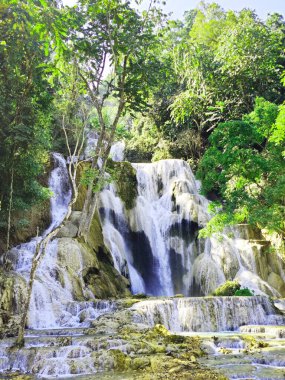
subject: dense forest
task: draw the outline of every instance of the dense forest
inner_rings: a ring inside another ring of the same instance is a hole
[[[170,21],[156,3],[146,11],[140,12],[131,7],[130,2],[112,1],[79,1],[75,7],[65,7],[56,1],[18,1],[6,0],[1,3],[0,81],[1,91],[1,145],[0,154],[1,234],[4,247],[9,247],[11,231],[23,228],[28,224],[29,208],[44,201],[50,197],[44,178],[51,150],[77,156],[86,136],[84,130],[93,130],[100,135],[100,142],[94,155],[92,169],[86,175],[92,182],[93,189],[100,188],[100,175],[95,162],[101,157],[105,163],[113,140],[125,139],[127,146],[127,158],[135,162],[145,162],[168,158],[182,158],[188,161],[202,181],[202,191],[214,200],[212,206],[215,216],[202,234],[206,235],[222,229],[224,225],[244,221],[284,236],[284,211],[285,173],[284,162],[285,116],[283,79],[285,66],[284,48],[285,38],[285,23],[281,14],[272,14],[263,22],[253,10],[245,9],[240,12],[225,11],[217,4],[201,3],[198,8],[187,11],[183,21]]]
[[[225,11],[218,3],[201,1],[198,6],[185,12],[183,20],[175,20],[164,11],[165,1],[149,0],[147,8],[143,0],[78,0],[74,6],[66,6],[62,0],[1,0],[0,8],[0,371],[7,378],[30,379],[78,376],[82,379],[151,379],[224,380],[228,378],[284,379],[285,314],[285,20],[281,14],[273,13],[262,20],[254,10]]]

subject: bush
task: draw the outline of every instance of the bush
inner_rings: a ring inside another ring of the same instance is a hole
[[[213,293],[214,296],[233,296],[235,295],[238,290],[239,292],[241,285],[236,281],[228,281],[218,287]]]
[[[251,290],[247,288],[244,288],[237,290],[234,295],[235,296],[254,296],[254,291]]]

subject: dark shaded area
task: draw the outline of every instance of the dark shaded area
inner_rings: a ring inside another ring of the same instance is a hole
[[[184,294],[183,289],[183,275],[187,273],[185,269],[182,264],[182,258],[180,254],[178,253],[173,249],[172,248],[169,252],[170,265],[171,269],[172,281],[175,295],[176,294],[183,294],[188,297],[188,294]]]
[[[147,237],[143,231],[137,232],[131,231],[125,219],[118,215],[112,210],[107,210],[101,207],[99,211],[102,222],[104,221],[108,213],[109,220],[113,225],[120,233],[124,238],[124,240],[130,252],[132,252],[132,262],[133,266],[140,274],[144,281],[145,285],[146,293],[150,295],[161,295],[161,282],[157,275],[158,271],[158,263],[153,255],[149,241]]]
[[[149,295],[163,295],[161,291],[162,287],[161,281],[157,274],[159,264],[152,252],[148,238],[143,231],[137,232],[131,231],[124,217],[118,215],[112,210],[102,208],[99,210],[101,219],[103,222],[108,214],[108,219],[123,237],[126,244],[130,252],[132,252],[132,258],[129,258],[135,268],[140,274],[145,284],[146,293]],[[200,285],[194,283],[192,289],[184,289],[183,281],[183,277],[187,272],[183,265],[181,255],[172,248],[169,252],[169,256],[172,281],[175,294],[184,293],[185,296],[198,296],[205,295],[201,293]],[[180,223],[176,223],[171,226],[168,232],[171,237],[178,237],[184,240],[188,246],[198,238],[199,226],[196,222],[183,219]]]
[[[96,253],[98,259],[102,262],[104,262],[104,263],[113,265],[113,261],[111,256],[105,254],[107,253],[105,252],[103,247],[100,246],[98,249],[98,251]]]
[[[199,225],[195,222],[184,219],[183,219],[181,223],[177,223],[173,224],[170,228],[169,233],[171,237],[178,237],[182,239],[188,244],[192,242],[196,239],[198,235]]]
[[[195,278],[192,285],[192,286],[190,290],[190,296],[196,297],[201,296],[205,296],[205,293],[201,291],[201,286],[195,282]]]
[[[161,295],[161,284],[160,280],[157,275],[158,271],[158,263],[155,257],[153,256],[149,241],[147,237],[144,232],[137,232],[129,231],[128,236],[124,236],[127,240],[128,245],[130,249],[133,254],[133,265],[136,270],[140,273],[144,281],[147,294],[154,295]]]

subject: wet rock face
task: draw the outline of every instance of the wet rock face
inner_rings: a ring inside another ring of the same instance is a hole
[[[26,301],[27,293],[27,289],[25,280],[20,276],[14,273],[13,274],[0,270],[0,337],[7,335],[12,335],[16,333],[22,311],[22,307]]]

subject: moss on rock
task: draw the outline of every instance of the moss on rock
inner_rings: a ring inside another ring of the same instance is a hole
[[[115,162],[109,159],[107,163],[107,170],[115,181],[117,189],[118,194],[121,199],[124,203],[127,210],[134,208],[135,200],[138,194],[137,191],[137,184],[136,171],[130,163],[126,161],[120,162]]]

